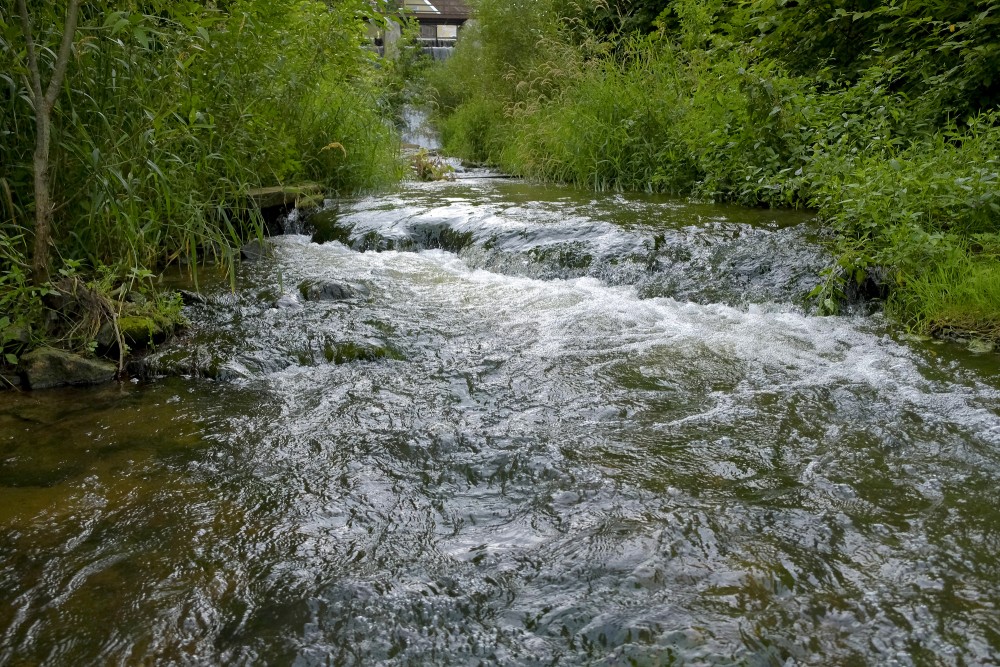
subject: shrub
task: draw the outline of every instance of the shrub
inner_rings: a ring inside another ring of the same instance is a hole
[[[254,212],[248,209],[246,193],[252,187],[306,180],[320,181],[336,191],[378,188],[399,177],[403,170],[384,83],[394,72],[381,66],[366,42],[371,6],[362,0],[235,0],[222,4],[157,0],[136,3],[84,2],[66,82],[54,110],[51,158],[52,190],[56,204],[53,239],[55,259],[52,276],[73,260],[83,273],[108,265],[123,280],[137,270],[154,269],[186,257],[192,267],[207,258],[231,264],[234,246],[260,230]],[[7,275],[32,259],[24,240],[31,237],[34,112],[22,87],[27,65],[17,16],[0,15],[0,158],[4,216],[0,220],[0,274]],[[59,39],[64,3],[29,3],[43,70],[51,67],[51,51]],[[0,300],[8,304],[21,289],[10,281],[0,284]],[[22,300],[13,305],[20,314],[36,312]]]
[[[460,43],[455,59],[430,73],[439,106],[439,120],[448,150],[490,161],[515,174],[545,180],[564,181],[596,189],[654,190],[756,206],[810,206],[836,232],[836,260],[816,294],[822,311],[833,312],[853,284],[877,278],[892,290],[888,310],[908,325],[926,332],[960,328],[997,335],[997,284],[992,250],[1000,219],[1000,124],[994,101],[998,91],[988,71],[1000,51],[985,35],[1000,19],[996,0],[944,8],[927,21],[927,4],[875,0],[817,5],[756,0],[740,4],[671,0],[649,29],[649,3],[607,3],[585,12],[573,3],[539,3],[527,24],[538,27],[534,43],[517,33],[517,58],[507,51],[511,13],[524,9],[518,0],[498,0],[477,6],[479,26]],[[645,18],[637,22],[613,13],[635,5]],[[619,34],[609,26],[642,25],[641,33]],[[959,93],[976,90],[978,102]]]

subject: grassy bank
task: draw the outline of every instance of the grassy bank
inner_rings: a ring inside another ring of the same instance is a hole
[[[1000,67],[1000,2],[989,0],[953,7],[927,2],[874,1],[816,3],[624,0],[584,7],[561,0],[545,0],[528,7],[513,0],[476,3],[479,24],[465,33],[456,56],[428,74],[438,105],[438,119],[447,151],[530,178],[568,182],[592,188],[662,191],[704,200],[731,201],[752,206],[789,206],[813,208],[836,235],[838,259],[815,296],[820,311],[835,312],[854,283],[876,278],[889,289],[889,314],[916,331],[941,334],[964,332],[994,339],[1000,337],[1000,187],[1000,125],[996,111],[1000,90],[991,73]]]
[[[47,172],[52,202],[51,241],[36,249],[38,203],[35,186],[39,106],[33,96],[31,51],[21,15],[26,12],[43,87],[55,76],[72,0],[50,3],[19,3],[0,15],[0,309],[0,337],[8,364],[27,349],[44,342],[82,350],[93,349],[96,326],[77,327],[72,312],[56,312],[74,280],[101,296],[113,313],[126,312],[126,298],[157,303],[155,273],[170,263],[234,262],[233,249],[260,229],[245,196],[250,188],[312,180],[340,192],[378,187],[399,178],[398,141],[391,120],[390,92],[399,88],[393,63],[381,63],[368,47],[369,20],[380,20],[370,4],[361,0],[240,0],[218,3],[150,1],[140,3],[103,1],[79,3],[78,26],[72,31],[65,81],[55,89]]]

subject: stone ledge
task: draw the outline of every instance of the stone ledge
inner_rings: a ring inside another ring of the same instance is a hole
[[[20,372],[25,384],[31,389],[45,389],[63,386],[76,386],[100,384],[111,381],[117,373],[117,366],[109,362],[85,358],[65,351],[43,347],[30,352],[21,358]]]

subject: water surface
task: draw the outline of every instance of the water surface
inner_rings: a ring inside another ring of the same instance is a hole
[[[275,258],[241,268],[236,292],[211,287],[212,304],[189,308],[194,330],[180,345],[162,352],[151,368],[187,376],[91,390],[4,395],[0,401],[0,664],[771,665],[994,665],[1000,650],[1000,499],[1000,389],[997,356],[975,356],[953,346],[901,341],[879,317],[811,317],[800,300],[827,259],[813,223],[804,215],[690,205],[642,196],[595,197],[570,190],[481,178],[406,187],[398,193],[333,204],[315,219],[291,221],[290,235],[274,239]],[[295,287],[306,278],[354,285],[357,296],[346,301],[306,302]]]

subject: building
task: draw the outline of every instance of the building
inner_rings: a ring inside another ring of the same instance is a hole
[[[450,46],[454,44],[461,28],[470,17],[471,11],[467,4],[462,0],[401,0],[401,5],[418,20],[420,27],[420,40],[426,46]]]

